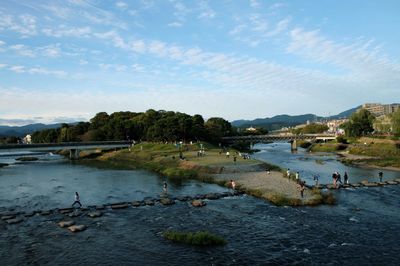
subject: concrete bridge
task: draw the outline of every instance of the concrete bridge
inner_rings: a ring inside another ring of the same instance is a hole
[[[81,150],[102,149],[124,148],[128,148],[132,145],[132,141],[94,141],[92,142],[74,142],[52,143],[25,144],[14,144],[0,145],[0,152],[5,152],[28,151],[40,151],[49,152],[59,150],[70,150],[70,159],[79,159],[79,153]]]
[[[300,135],[292,134],[268,134],[266,135],[256,135],[240,136],[222,137],[223,141],[230,143],[248,142],[252,143],[275,142],[291,142],[291,150],[297,150],[297,140],[304,140],[308,141],[313,142],[320,140],[324,141],[337,139],[335,134],[298,134]]]

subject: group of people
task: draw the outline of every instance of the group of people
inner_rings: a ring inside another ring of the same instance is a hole
[[[342,181],[340,173],[336,171],[332,174],[333,184],[335,188],[339,185],[337,184],[340,183],[341,185],[345,184],[349,184],[349,181],[347,172],[344,172],[344,184]]]

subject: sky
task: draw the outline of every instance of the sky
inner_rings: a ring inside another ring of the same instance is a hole
[[[263,118],[281,114],[293,115],[311,113],[324,116],[333,115],[367,102],[391,103],[400,101],[400,0],[303,0],[281,1],[243,0],[139,0],[131,1],[85,0],[17,1],[1,0],[0,5],[0,125],[21,125],[38,122],[45,123],[87,121],[97,113],[122,111],[143,112],[149,109],[185,112],[191,115],[200,114],[205,118],[222,117],[228,120]]]

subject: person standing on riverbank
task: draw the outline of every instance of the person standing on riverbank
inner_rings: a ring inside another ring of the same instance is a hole
[[[319,175],[317,174],[315,175],[314,176],[315,186],[318,186],[319,180]]]
[[[302,199],[304,196],[305,185],[305,181],[301,182],[299,184],[300,195]]]
[[[73,204],[72,205],[73,208],[75,204],[79,204],[80,207],[82,207],[82,204],[80,202],[80,198],[78,192],[76,192],[75,195],[75,200]]]
[[[235,190],[236,184],[234,180],[230,180],[230,183],[233,190]]]
[[[348,175],[346,171],[344,174],[344,182],[345,184],[349,184],[348,179]]]
[[[286,176],[287,176],[289,180],[290,178],[290,169],[288,168],[286,172]]]
[[[380,182],[382,182],[383,176],[383,172],[380,171],[378,174],[379,176]]]
[[[299,182],[299,172],[296,172],[295,177],[297,182],[298,180]]]

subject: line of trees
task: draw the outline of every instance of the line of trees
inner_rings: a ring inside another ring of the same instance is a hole
[[[163,110],[157,111],[151,109],[143,113],[127,112],[116,112],[109,115],[105,112],[101,112],[97,114],[88,122],[81,122],[75,125],[62,124],[61,128],[38,131],[32,134],[32,141],[35,143],[50,143],[80,141],[130,140],[163,141],[190,140],[203,140],[217,143],[221,137],[234,134],[231,124],[222,118],[216,117],[210,118],[205,122],[202,116],[197,114],[193,116],[183,113]]]

